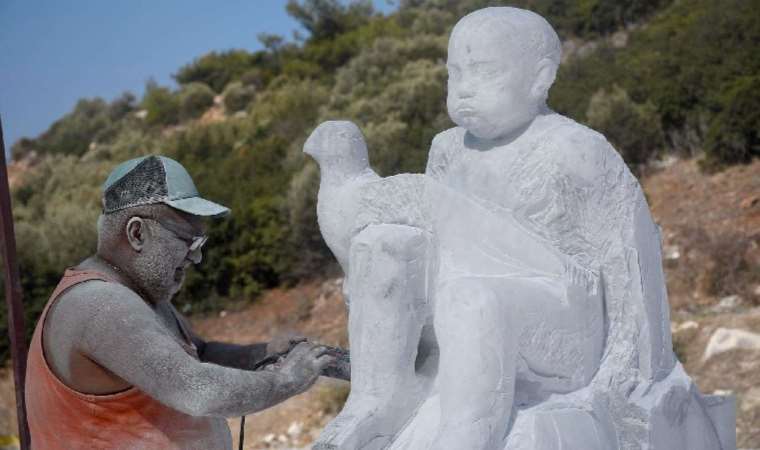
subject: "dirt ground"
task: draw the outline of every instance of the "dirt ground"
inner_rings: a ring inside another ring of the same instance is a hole
[[[695,162],[672,160],[644,179],[645,190],[654,215],[663,230],[665,264],[670,299],[675,348],[688,373],[692,376],[703,393],[731,393],[737,396],[737,431],[739,448],[760,448],[760,351],[732,350],[702,362],[702,356],[710,336],[719,327],[740,329],[760,334],[760,160],[750,165],[734,167],[719,174],[708,176],[699,173]],[[256,302],[211,317],[193,318],[193,324],[197,332],[208,339],[245,343],[264,341],[279,333],[296,331],[326,344],[347,346],[346,315],[340,291],[341,280],[329,280],[303,284],[294,288],[271,290]],[[349,383],[323,379],[313,389],[265,412],[249,416],[246,421],[246,449],[303,448],[313,440],[319,431],[340,408],[347,394]],[[12,381],[7,370],[0,374],[0,435],[15,432],[15,412]],[[240,419],[232,419],[230,423],[236,448]],[[732,296],[738,297],[729,302],[723,300]]]
[[[737,401],[737,436],[739,448],[760,448],[760,351],[736,349],[715,356],[704,362],[702,358],[709,339],[718,328],[738,329],[760,334],[760,160],[749,165],[739,166],[711,176],[701,175],[695,161],[672,161],[671,165],[644,179],[645,191],[656,220],[663,230],[663,252],[670,304],[674,347],[688,374],[692,376],[702,393],[735,394]]]

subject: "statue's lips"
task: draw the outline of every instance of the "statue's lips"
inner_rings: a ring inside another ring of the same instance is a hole
[[[472,117],[476,115],[476,110],[470,107],[460,107],[455,110],[455,113],[459,116],[464,117],[462,118]]]

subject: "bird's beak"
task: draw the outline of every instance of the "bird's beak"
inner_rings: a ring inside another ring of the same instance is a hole
[[[314,159],[319,147],[318,142],[318,138],[316,130],[309,137],[304,144],[303,148],[303,152],[308,155],[309,155]]]

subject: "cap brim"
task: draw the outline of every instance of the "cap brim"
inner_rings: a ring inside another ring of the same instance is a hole
[[[192,197],[188,198],[175,200],[168,200],[163,202],[174,208],[187,213],[198,216],[213,217],[218,217],[225,216],[230,213],[230,209],[218,204],[199,197]]]

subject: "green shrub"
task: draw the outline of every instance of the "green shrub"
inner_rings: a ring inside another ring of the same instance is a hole
[[[760,76],[749,76],[736,79],[722,94],[719,99],[720,112],[712,119],[706,140],[706,149],[705,167],[717,167],[728,164],[749,162],[753,157],[760,157]]]
[[[146,123],[150,125],[161,126],[176,124],[179,120],[180,104],[179,99],[177,94],[172,92],[169,88],[158,86],[155,82],[151,81],[147,84],[145,94],[142,101],[142,106],[147,112],[146,119]]]
[[[231,50],[222,52],[211,52],[180,68],[174,77],[179,84],[184,85],[196,82],[204,83],[216,92],[221,93],[227,84],[231,81],[238,78],[255,66],[258,56],[244,50]]]
[[[111,122],[109,118],[109,105],[101,98],[79,100],[72,111],[53,123],[38,139],[28,139],[21,141],[19,145],[13,147],[14,155],[17,159],[32,150],[42,154],[81,155],[85,153],[100,131],[109,126]]]
[[[239,81],[245,86],[250,87],[254,89],[260,89],[264,86],[265,76],[261,68],[253,68],[248,70],[241,75]]]
[[[320,177],[319,170],[316,164],[310,162],[300,171],[294,175],[290,183],[287,200],[290,232],[290,245],[298,254],[294,256],[291,274],[295,279],[308,278],[334,270],[337,263],[322,237],[317,220],[317,212],[316,208]]]
[[[229,84],[225,89],[223,94],[225,107],[228,112],[236,112],[246,109],[255,96],[256,91],[254,87],[249,85],[245,85],[241,82],[237,81]]]
[[[647,163],[664,148],[664,140],[659,118],[653,104],[639,104],[632,101],[625,90],[617,86],[613,86],[612,90],[600,90],[592,96],[586,116],[590,126],[605,135],[612,145],[617,149],[634,172],[638,172]]]
[[[179,118],[183,121],[194,119],[199,117],[213,105],[215,93],[207,85],[199,82],[194,82],[183,86],[179,94]]]
[[[108,109],[109,118],[112,122],[116,122],[126,117],[130,113],[134,112],[136,109],[136,98],[134,94],[130,92],[125,92],[110,103]]]

